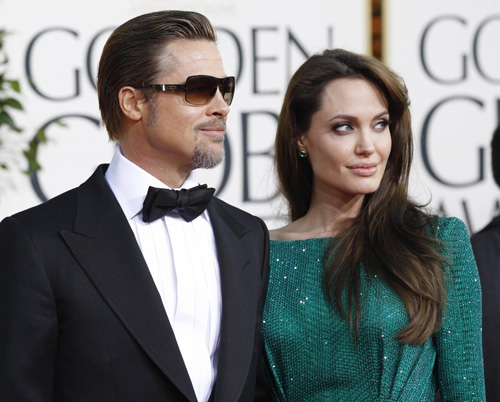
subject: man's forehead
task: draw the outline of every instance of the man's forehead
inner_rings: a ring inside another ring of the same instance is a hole
[[[167,47],[167,51],[175,60],[177,64],[212,61],[215,62],[222,62],[221,57],[218,49],[214,42],[203,40],[191,40],[179,39],[171,42]]]
[[[163,64],[164,68],[162,68],[166,75],[180,75],[186,77],[190,75],[204,75],[225,76],[221,56],[214,42],[206,40],[194,40],[178,39],[169,43],[165,50],[160,62]]]

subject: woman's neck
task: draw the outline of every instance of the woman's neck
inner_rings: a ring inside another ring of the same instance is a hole
[[[339,198],[327,197],[317,197],[313,196],[309,210],[304,216],[279,229],[270,231],[271,240],[298,240],[323,237],[337,237],[346,224],[346,221],[357,216],[363,202],[364,195],[352,197],[350,200],[340,200]]]

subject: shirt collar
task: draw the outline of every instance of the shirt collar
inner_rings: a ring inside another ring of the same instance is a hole
[[[150,186],[160,188],[171,189],[168,186],[123,156],[119,145],[117,145],[111,162],[105,174],[106,179],[125,214],[126,218],[130,220],[142,211],[144,200]],[[199,184],[196,178],[196,174],[193,170],[180,188],[188,189],[196,186]],[[208,220],[207,210],[201,216]]]

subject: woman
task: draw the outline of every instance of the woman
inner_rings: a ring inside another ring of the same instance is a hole
[[[412,134],[406,87],[399,77],[377,60],[337,49],[313,56],[304,63],[290,80],[279,119],[275,150],[276,164],[280,187],[288,203],[291,224],[271,232],[271,274],[263,322],[264,345],[274,401],[432,401],[439,387],[442,401],[485,401],[482,361],[480,284],[467,232],[463,223],[455,218],[438,218],[428,214],[408,197],[408,184],[412,153]]]

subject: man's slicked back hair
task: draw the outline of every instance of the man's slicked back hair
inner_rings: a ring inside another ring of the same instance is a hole
[[[121,129],[122,113],[118,100],[118,94],[121,88],[125,86],[139,87],[144,83],[149,83],[155,80],[165,67],[165,55],[170,42],[177,39],[216,41],[216,33],[209,20],[204,16],[196,12],[171,10],[150,13],[133,18],[115,29],[108,39],[103,50],[99,65],[97,79],[97,88],[99,105],[103,122],[106,127],[111,140],[119,139]],[[149,99],[150,91],[144,91],[144,95]]]

